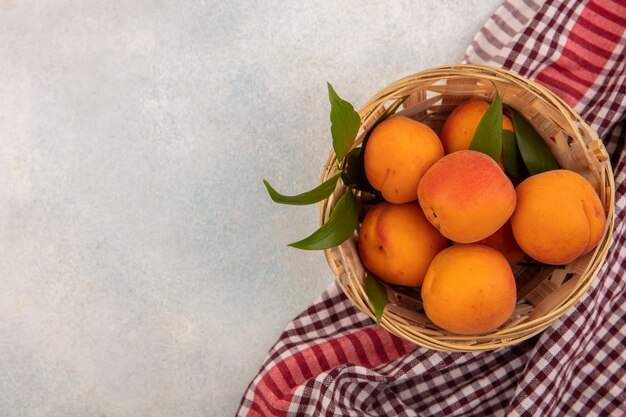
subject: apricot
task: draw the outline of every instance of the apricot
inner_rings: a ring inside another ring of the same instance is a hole
[[[490,236],[477,242],[479,244],[485,245],[497,250],[504,255],[510,265],[514,265],[525,257],[525,253],[519,246],[514,237],[510,221],[507,221],[503,226]]]
[[[424,309],[429,319],[438,326],[453,333],[464,335],[480,334],[492,331],[506,322],[511,316],[516,304],[516,287],[513,273],[506,258],[499,252],[487,246],[475,244],[455,245],[440,252],[433,260],[426,274],[421,291]]]
[[[382,122],[372,131],[365,148],[364,163],[366,175],[370,183],[375,189],[380,191],[385,200],[394,203],[407,203],[417,199],[416,191],[422,176],[432,164],[443,156],[443,148],[438,136],[431,128],[424,124],[402,116],[394,116]]]
[[[365,268],[382,280],[392,284],[408,286],[416,286],[421,285],[429,265],[435,255],[449,245],[447,241],[428,221],[417,203],[411,203],[399,205],[384,202],[377,205],[368,212],[362,224],[359,234],[358,245],[360,258]]]
[[[493,159],[482,153],[469,150],[463,150],[445,156],[434,164],[423,176],[418,188],[419,202],[427,218],[446,237],[456,242],[463,243],[476,242],[489,236],[498,230],[509,218],[516,206],[516,194],[512,183]]]
[[[444,149],[446,155],[460,150],[465,150],[469,149],[476,130],[483,116],[489,107],[489,103],[482,100],[474,99],[464,102],[456,107],[446,120],[440,132],[440,136]],[[502,122],[502,128],[510,131],[514,130],[512,122],[509,117],[503,115]]]
[[[531,176],[517,186],[518,203],[511,219],[512,230],[516,240],[522,249],[530,256],[540,262],[559,265],[568,263],[592,250],[602,238],[606,223],[606,216],[601,201],[593,188],[583,176],[568,170],[554,170]]]

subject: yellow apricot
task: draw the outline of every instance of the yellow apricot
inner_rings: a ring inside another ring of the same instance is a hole
[[[394,284],[408,286],[416,286],[421,285],[428,266],[437,253],[449,245],[447,241],[428,221],[417,203],[411,203],[399,205],[384,202],[377,205],[368,212],[362,224],[359,234],[358,245],[360,258],[365,268],[383,281]]]
[[[493,159],[482,153],[469,150],[463,150],[445,156],[434,164],[423,176],[418,188],[418,198],[426,217],[447,238],[460,243],[472,243],[488,237],[499,229],[509,218],[515,209],[516,201],[515,189],[510,181]]]
[[[466,245],[455,245],[440,252],[433,260],[427,272],[421,291],[424,309],[429,319],[438,326],[453,333],[464,335],[483,334],[494,330],[509,319],[515,307],[516,301],[516,286],[512,271],[506,259],[500,252],[483,245],[468,244]]]
[[[541,262],[549,264],[565,264],[592,250],[602,238],[606,223],[606,216],[601,201],[593,188],[585,178],[575,172],[567,170],[554,170],[531,176],[518,185],[516,189],[518,200],[518,204],[511,218],[512,229],[516,240],[522,249],[531,257]]]
[[[443,156],[443,148],[437,135],[431,128],[424,124],[402,116],[394,116],[382,122],[374,129],[369,138],[365,149],[364,162],[366,175],[371,185],[382,193],[385,200],[394,203],[407,203],[417,199],[416,191],[422,176],[433,163]]]

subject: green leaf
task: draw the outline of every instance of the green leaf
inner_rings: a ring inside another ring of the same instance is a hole
[[[523,163],[521,160],[515,136],[515,133],[509,130],[502,130],[503,152],[503,163],[506,171],[509,176],[514,179],[522,178],[524,174]]]
[[[354,143],[357,134],[360,127],[360,117],[351,104],[339,97],[330,83],[327,83],[330,103],[331,107],[330,117],[331,123],[331,132],[333,140],[333,147],[338,161],[341,161],[351,148]]]
[[[502,103],[500,97],[496,89],[496,94],[491,104],[483,116],[477,127],[469,149],[481,152],[488,155],[497,162],[499,162],[502,150]]]
[[[335,189],[338,180],[342,173],[339,172],[315,188],[307,192],[292,196],[283,195],[279,193],[265,180],[262,180],[272,200],[277,203],[292,205],[307,205],[316,203],[323,200],[332,194]]]
[[[288,245],[299,249],[310,250],[319,250],[334,247],[342,243],[353,235],[358,223],[358,209],[355,197],[350,190],[346,190],[333,209],[327,222],[316,231],[305,239],[290,244]]]
[[[374,309],[377,325],[381,321],[384,309],[387,304],[388,300],[388,295],[386,287],[378,281],[376,277],[366,272],[365,281],[365,291],[368,298]]]
[[[354,186],[359,190],[373,193],[376,192],[369,182],[366,175],[364,165],[364,159],[362,155],[363,151],[363,147],[358,147],[353,149],[346,155],[344,173],[342,176],[344,183],[349,186]]]
[[[527,120],[515,110],[511,108],[512,114],[512,119],[518,147],[521,155],[530,175],[534,175],[542,172],[559,169],[559,165],[552,153],[541,137]]]

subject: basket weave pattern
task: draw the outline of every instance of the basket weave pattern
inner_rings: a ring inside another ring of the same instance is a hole
[[[504,104],[510,105],[527,118],[543,138],[562,167],[580,173],[590,182],[600,197],[607,216],[607,227],[600,242],[594,251],[575,260],[565,268],[543,267],[534,265],[516,266],[514,270],[517,288],[517,305],[510,320],[493,332],[477,336],[464,336],[452,334],[434,325],[424,314],[418,293],[387,285],[389,300],[381,322],[382,327],[404,339],[435,350],[464,352],[490,350],[519,342],[539,333],[564,314],[581,298],[597,274],[605,258],[610,244],[614,221],[615,185],[606,150],[595,132],[564,102],[544,87],[506,70],[476,65],[453,65],[431,69],[396,81],[370,99],[359,111],[362,123],[362,131],[354,146],[360,145],[368,131],[385,110],[404,99],[401,109],[396,114],[403,115],[427,124],[438,134],[446,119],[455,106],[471,98],[480,98],[489,101],[495,96],[494,84]],[[356,307],[370,316],[375,317],[363,286],[365,272],[358,255],[355,236],[339,246],[323,251],[340,287]],[[334,194],[320,204],[321,224],[327,220],[336,201],[347,189],[339,183]],[[322,182],[336,173],[335,154],[331,151],[322,176]],[[369,195],[358,192],[357,196],[361,216],[368,210]]]

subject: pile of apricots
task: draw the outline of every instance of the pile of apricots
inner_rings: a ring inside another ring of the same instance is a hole
[[[489,104],[480,100],[471,100],[458,105],[450,115],[438,135],[429,126],[404,116],[394,116],[380,123],[370,135],[364,154],[365,173],[369,181],[385,200],[368,211],[359,232],[359,254],[364,267],[381,280],[394,285],[420,287],[424,310],[431,322],[454,334],[471,335],[488,333],[503,325],[511,316],[517,303],[515,279],[511,267],[527,256],[541,263],[557,265],[566,264],[595,248],[604,233],[606,218],[602,204],[594,189],[584,177],[572,171],[561,169],[530,176],[515,186],[499,162],[484,154],[469,149],[476,129]],[[511,120],[503,114],[502,129],[513,130]]]

